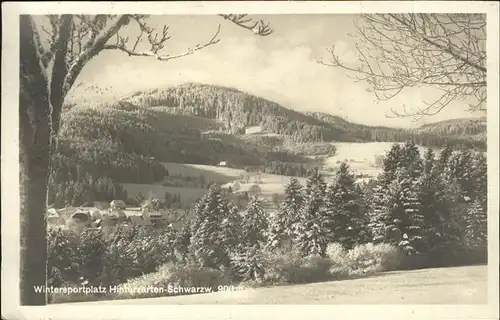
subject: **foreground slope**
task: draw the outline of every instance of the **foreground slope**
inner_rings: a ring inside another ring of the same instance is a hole
[[[224,292],[184,296],[129,300],[83,303],[84,305],[103,304],[149,305],[176,304],[483,304],[487,303],[487,266],[468,266],[466,267],[443,268],[407,271],[400,271],[383,273],[370,277],[352,280],[336,281],[299,285],[282,286],[252,289],[242,291]]]

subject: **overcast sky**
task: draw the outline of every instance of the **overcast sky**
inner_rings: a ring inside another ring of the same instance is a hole
[[[169,25],[171,38],[163,49],[172,54],[180,53],[197,44],[207,42],[216,31],[218,24],[222,25],[218,44],[204,49],[190,56],[165,62],[146,57],[129,57],[123,53],[115,51],[103,52],[85,67],[78,80],[84,84],[81,88],[91,85],[111,89],[106,92],[120,95],[141,89],[160,88],[186,82],[195,82],[230,86],[277,102],[288,108],[304,111],[320,111],[342,116],[351,121],[371,125],[402,126],[406,127],[445,119],[467,117],[466,106],[463,102],[454,103],[436,116],[425,118],[416,123],[411,118],[387,119],[390,109],[402,110],[404,104],[410,108],[419,106],[430,93],[429,89],[408,90],[391,101],[376,103],[375,97],[366,91],[366,84],[356,82],[345,76],[344,71],[318,64],[316,58],[328,58],[328,53],[324,50],[335,44],[340,56],[347,60],[356,58],[353,54],[354,39],[347,34],[354,31],[353,22],[355,15],[281,15],[253,16],[270,22],[275,32],[267,37],[259,37],[216,16],[154,16],[149,19],[151,26]],[[133,38],[139,30],[132,24],[119,34]],[[82,89],[75,89],[73,95],[83,95]]]

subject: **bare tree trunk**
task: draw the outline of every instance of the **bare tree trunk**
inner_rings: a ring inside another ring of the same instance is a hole
[[[33,21],[30,16],[21,15],[20,20],[20,94],[19,98],[20,134],[20,200],[21,204],[20,221],[20,236],[21,240],[20,251],[20,293],[21,305],[45,305],[47,301],[45,292],[37,292],[33,289],[38,286],[43,288],[46,284],[47,275],[46,202],[49,162],[50,139],[51,131],[51,117],[48,88],[48,82],[40,62],[38,47],[38,39]]]

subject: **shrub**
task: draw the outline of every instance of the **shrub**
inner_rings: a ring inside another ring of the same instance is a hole
[[[118,299],[127,299],[153,297],[175,295],[172,289],[176,287],[188,288],[197,287],[207,287],[216,292],[220,285],[229,285],[231,281],[228,274],[219,270],[207,268],[201,268],[192,264],[184,266],[177,265],[173,263],[165,263],[155,272],[143,275],[139,277],[131,279],[125,283],[117,286],[117,293],[112,297]],[[129,288],[145,288],[150,287],[159,288],[158,292],[143,290],[134,291],[125,289]]]
[[[401,265],[403,259],[403,255],[401,251],[399,251],[396,247],[386,243],[378,244],[373,246],[374,252],[376,256],[376,261],[380,266],[381,271],[391,271],[399,269]]]
[[[263,283],[268,284],[281,284],[294,283],[293,276],[294,270],[299,269],[301,257],[298,251],[291,249],[293,250],[281,251],[263,251],[263,262],[265,273],[263,277]]]
[[[264,272],[263,276],[262,283],[267,284],[283,284],[302,283],[324,281],[329,278],[329,270],[331,266],[331,260],[317,256],[302,257],[297,249],[290,249],[290,250],[274,252],[272,251],[267,251],[263,252],[263,268]]]
[[[349,267],[346,263],[346,258],[347,252],[341,244],[337,243],[331,243],[327,245],[326,254],[328,258],[329,258],[332,264],[329,271],[331,276],[335,279],[344,278],[349,275]]]
[[[359,245],[348,251],[346,251],[339,243],[333,243],[328,245],[327,250],[327,255],[333,264],[330,269],[330,273],[333,278],[342,278],[353,275],[360,275],[384,271],[394,270],[400,267],[404,260],[403,254],[394,246],[384,243],[375,245],[371,243]]]
[[[346,257],[346,262],[351,269],[350,274],[353,275],[372,273],[396,269],[401,263],[403,257],[401,252],[394,246],[384,243],[375,245],[371,243],[359,245],[348,251]]]
[[[302,263],[302,267],[305,271],[304,274],[307,274],[306,280],[309,282],[327,281],[326,280],[330,279],[330,275],[329,271],[332,266],[332,262],[330,259],[314,255],[312,256],[305,257]]]
[[[345,258],[346,253],[347,253],[345,249],[341,244],[337,243],[331,243],[327,245],[326,253],[327,257],[335,263],[341,263]]]

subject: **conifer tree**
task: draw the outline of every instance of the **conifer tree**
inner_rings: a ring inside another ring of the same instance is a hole
[[[405,231],[404,229],[407,224],[407,221],[403,206],[401,202],[401,194],[403,191],[403,187],[397,179],[394,179],[386,188],[381,181],[375,188],[374,197],[370,217],[370,221],[369,225],[373,235],[373,242],[378,243],[382,242],[395,245],[399,245],[400,242]]]
[[[197,261],[203,266],[216,268],[229,265],[229,252],[234,246],[236,242],[238,223],[238,215],[237,211],[223,196],[222,189],[215,184],[210,187],[207,194],[202,197],[195,205],[194,212],[196,216],[192,228],[192,233],[190,249]]]
[[[368,227],[372,236],[372,241],[375,243],[380,243],[385,242],[390,243],[387,235],[389,229],[395,229],[393,225],[389,226],[390,218],[388,208],[388,194],[387,190],[382,185],[381,179],[379,179],[376,186],[373,188],[372,193],[371,200],[372,200],[368,215],[369,219]]]
[[[245,246],[250,247],[256,246],[261,248],[265,243],[265,232],[268,228],[268,221],[263,210],[261,202],[257,197],[254,197],[248,204],[243,216],[242,226],[241,230],[243,234],[241,240]]]
[[[419,180],[419,196],[421,212],[424,218],[424,228],[422,231],[426,240],[429,249],[434,249],[446,242],[445,234],[446,230],[444,228],[445,224],[450,218],[450,208],[449,204],[446,200],[446,189],[443,178],[441,174],[439,165],[435,162],[433,150],[428,149],[425,155],[424,166],[424,171]]]
[[[403,233],[403,239],[400,243],[400,247],[410,254],[415,253],[422,253],[427,249],[426,222],[421,209],[421,205],[419,197],[419,185],[418,180],[412,178],[411,172],[401,170],[398,178],[401,190],[399,194],[399,201],[404,213],[404,224],[400,231]]]
[[[444,201],[444,212],[448,214],[443,217],[442,231],[444,244],[447,248],[461,246],[463,245],[463,241],[466,224],[465,217],[467,212],[468,204],[464,202],[462,189],[458,182],[450,177],[449,180],[445,178],[441,179]]]
[[[401,167],[402,163],[402,149],[399,143],[395,143],[387,153],[383,160],[383,172],[381,182],[387,185],[394,180],[397,169]]]
[[[326,185],[317,169],[312,171],[306,183],[305,200],[304,204],[300,211],[299,218],[296,229],[296,236],[295,240],[299,247],[299,249],[304,256],[311,255],[319,255],[324,256],[327,244],[328,244],[328,235],[327,222],[325,219],[323,208]]]
[[[310,171],[310,173],[306,182],[305,195],[307,197],[311,195],[309,194],[315,193],[319,193],[319,196],[323,197],[325,195],[326,189],[326,184],[323,177],[322,176],[319,172],[318,168],[315,168]]]
[[[487,245],[487,220],[486,207],[485,209],[478,198],[469,206],[465,220],[466,220],[465,241],[467,246],[472,249],[486,249]]]
[[[447,180],[450,177],[449,170],[449,163],[452,155],[452,151],[451,147],[447,145],[441,151],[439,155],[438,159],[436,163],[437,170],[441,176]]]
[[[242,218],[238,209],[232,202],[227,200],[228,199],[223,199],[220,209],[223,217],[221,225],[221,235],[220,244],[224,251],[229,255],[236,250],[239,245],[241,244]]]
[[[425,249],[426,242],[424,235],[426,229],[426,222],[422,214],[421,206],[419,196],[419,185],[418,180],[412,178],[410,172],[402,168],[396,171],[394,180],[385,188],[381,182],[377,185],[374,191],[374,197],[370,215],[370,221],[369,226],[373,235],[373,242],[378,243],[382,242],[392,244],[398,246],[409,253],[420,252]]]
[[[425,153],[424,156],[423,169],[423,173],[426,174],[427,174],[433,171],[435,164],[435,155],[432,149],[428,148]]]
[[[251,246],[249,247],[240,247],[238,251],[230,256],[231,258],[233,267],[232,271],[234,276],[235,276],[241,280],[252,280],[261,281],[265,273],[264,265],[265,267],[264,259],[260,246]]]
[[[301,183],[295,178],[290,178],[290,182],[285,188],[284,198],[278,210],[271,218],[271,223],[269,231],[269,247],[273,249],[283,246],[286,242],[290,245],[295,236],[295,230],[301,209],[304,203],[304,196]]]
[[[460,187],[462,193],[461,200],[467,203],[472,201],[474,186],[473,188],[472,173],[472,153],[468,150],[461,150],[456,152],[451,156],[449,164],[450,173],[453,180],[457,182]]]
[[[488,189],[487,176],[487,160],[485,156],[482,152],[478,152],[474,154],[472,168],[471,177],[473,188],[473,195],[475,199],[479,199],[482,203],[483,207],[487,208],[487,193]]]
[[[312,255],[319,255],[324,256],[328,241],[328,230],[325,223],[323,214],[320,210],[323,199],[318,194],[311,194],[306,200],[304,205],[300,213],[300,218],[297,224],[295,243],[298,245],[300,251],[303,256]]]
[[[342,244],[346,249],[350,249],[356,244],[362,243],[367,234],[364,228],[364,224],[362,208],[362,198],[361,191],[355,183],[354,175],[349,170],[347,163],[342,163],[336,175],[334,180],[328,187],[326,193],[324,206],[322,211],[329,233],[329,242],[336,242]]]
[[[423,166],[421,156],[419,150],[415,144],[412,140],[408,140],[405,144],[401,149],[402,161],[400,168],[404,168],[409,174],[412,179],[418,178],[422,172]]]
[[[435,165],[434,172],[434,179],[438,181],[426,183],[427,185],[432,184],[434,191],[429,190],[428,193],[433,193],[432,197],[436,199],[436,204],[441,206],[435,209],[441,220],[441,227],[439,233],[441,236],[439,247],[440,246],[449,253],[462,245],[465,226],[464,217],[467,206],[465,202],[461,184],[459,182],[458,176],[463,175],[463,171],[459,169],[461,161],[458,161],[460,153],[454,152],[450,146],[446,146],[440,153]],[[423,205],[427,204],[427,201],[422,201]]]
[[[396,142],[387,153],[383,159],[383,171],[376,180],[376,184],[371,193],[372,197],[368,216],[369,220],[368,226],[372,235],[374,243],[389,243],[394,245],[398,245],[403,234],[402,229],[404,225],[405,215],[400,203],[400,194],[402,190],[398,180],[398,174],[402,169],[404,165],[404,148]]]

